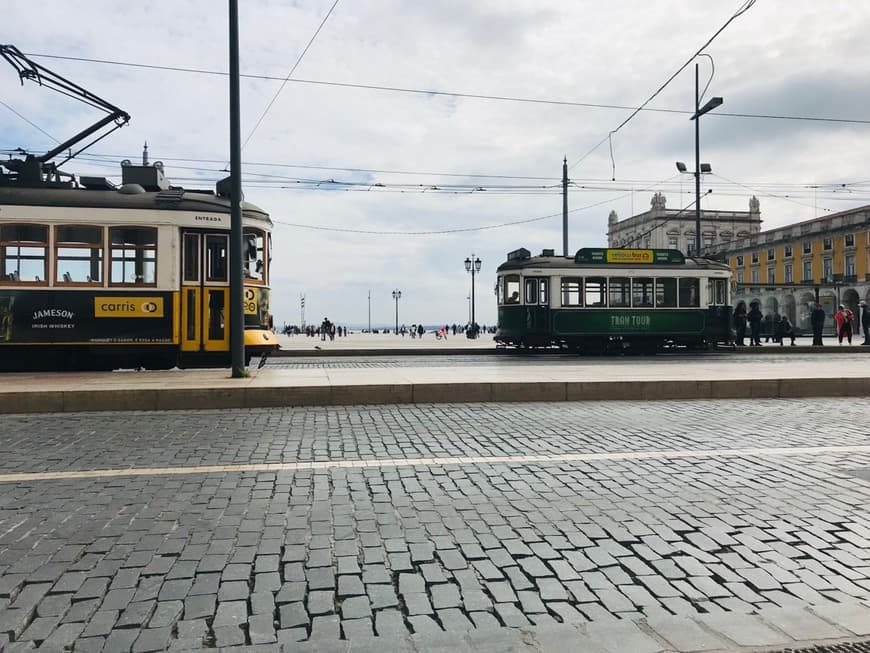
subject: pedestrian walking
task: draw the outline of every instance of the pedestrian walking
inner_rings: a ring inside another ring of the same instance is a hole
[[[423,335],[425,332],[424,326],[420,322],[417,329],[417,333],[419,338],[422,339]]]
[[[745,338],[747,327],[747,312],[745,302],[741,300],[738,303],[733,313],[733,323],[736,334],[736,342],[737,346],[745,346]]]
[[[823,346],[822,333],[826,317],[825,312],[820,303],[817,302],[811,314],[811,323],[813,331],[813,346]]]
[[[763,315],[759,307],[759,302],[755,301],[750,304],[751,307],[747,317],[750,327],[751,334],[750,339],[750,346],[760,346],[761,344],[760,338]]]
[[[836,322],[837,328],[838,343],[842,345],[843,338],[846,337],[850,345],[852,341],[852,324],[854,320],[854,315],[851,310],[840,304],[834,318]]]
[[[860,317],[859,322],[862,328],[864,336],[864,342],[860,343],[863,345],[870,345],[870,308],[865,301],[859,301],[859,307]]]

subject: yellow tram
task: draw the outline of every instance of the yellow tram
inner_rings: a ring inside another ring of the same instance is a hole
[[[16,175],[0,173],[0,370],[65,369],[101,369],[134,366],[157,368],[229,364],[230,208],[229,198],[218,192],[185,189],[169,185],[160,163],[136,165],[124,160],[120,187],[101,177],[83,177],[76,183],[64,181],[32,185],[17,183]],[[271,327],[269,292],[271,221],[267,213],[252,204],[242,203],[246,363],[279,348]]]

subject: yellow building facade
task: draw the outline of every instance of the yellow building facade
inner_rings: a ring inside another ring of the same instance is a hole
[[[794,325],[809,330],[809,315],[815,301],[819,300],[829,317],[835,312],[838,304],[844,304],[857,314],[859,300],[870,301],[870,206],[850,210],[758,233],[746,238],[732,241],[719,248],[719,253],[724,254],[732,270],[737,289],[735,303],[743,299],[747,305],[754,300],[759,300],[766,315],[787,315]]]

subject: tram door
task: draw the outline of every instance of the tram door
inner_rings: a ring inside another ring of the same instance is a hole
[[[182,351],[188,352],[205,351],[209,352],[229,351],[229,326],[227,318],[229,311],[229,290],[228,267],[229,235],[225,232],[191,231],[182,231],[182,250],[181,315]]]

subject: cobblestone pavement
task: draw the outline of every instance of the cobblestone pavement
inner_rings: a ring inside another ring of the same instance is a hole
[[[795,641],[870,637],[870,453],[866,421],[870,400],[813,400],[434,405],[134,413],[4,416],[0,452],[0,635],[1,650],[154,651],[262,645],[263,650],[309,651],[476,650],[602,651],[723,650],[745,645],[779,649]],[[16,480],[14,474],[56,471],[54,480]],[[270,470],[267,465],[311,461],[309,468]],[[81,470],[104,470],[92,478],[74,478]],[[474,456],[474,463],[443,459]]]

